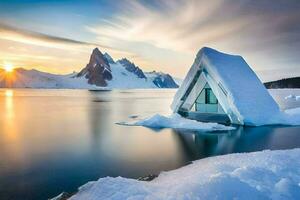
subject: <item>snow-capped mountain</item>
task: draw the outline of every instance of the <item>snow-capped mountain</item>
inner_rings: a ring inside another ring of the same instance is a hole
[[[99,50],[97,47],[96,49],[94,49],[90,58],[90,60],[86,67],[81,70],[76,76],[77,77],[85,77],[88,81],[89,84],[99,86],[106,87],[107,85],[107,81],[109,81],[113,78],[111,69],[110,65],[108,61]]]
[[[22,68],[15,69],[13,73],[7,73],[3,70],[0,70],[0,87],[29,88],[64,88],[95,89],[102,88],[115,89],[152,88],[177,88],[178,86],[172,77],[168,74],[160,72],[145,72],[140,68],[126,58],[116,61],[107,53],[102,54],[102,52],[97,48],[95,48],[92,53],[88,64],[78,73],[75,72],[67,75],[59,75],[47,73],[35,70],[26,70]]]
[[[152,80],[152,81],[157,87],[162,88],[177,88],[178,86],[178,85],[171,75],[160,72],[152,71],[154,72],[147,72],[145,73],[146,77]]]

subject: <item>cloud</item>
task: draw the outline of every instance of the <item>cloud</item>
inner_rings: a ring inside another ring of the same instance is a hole
[[[11,26],[4,24],[0,24],[0,39],[8,40],[32,45],[43,46],[55,48],[59,48],[66,49],[74,48],[74,46],[81,47],[86,47],[93,48],[96,46],[105,49],[112,49],[108,46],[102,45],[98,43],[93,43],[75,40],[67,38],[59,37],[45,34],[27,30],[21,29]]]
[[[119,58],[122,57],[132,57],[139,58],[139,60],[143,60],[136,54],[122,49],[117,46],[112,48],[108,43],[108,45],[104,45],[98,42],[99,43],[88,42],[76,40],[71,39],[62,37],[54,36],[33,31],[26,30],[0,23],[0,40],[4,40],[0,42],[2,51],[6,48],[11,53],[17,54],[13,57],[10,56],[6,59],[19,58],[24,60],[25,57],[21,55],[25,55],[28,59],[30,54],[31,58],[31,61],[34,57],[38,60],[49,57],[49,55],[42,56],[35,54],[39,51],[48,52],[48,54],[58,54],[55,51],[66,55],[79,53],[90,54],[91,50],[96,47],[100,48],[102,52],[107,52],[111,53]],[[16,48],[17,44],[12,44],[15,46],[10,46],[4,41],[8,41],[17,42],[17,43],[27,45],[26,48],[23,45],[23,50],[20,48]],[[24,49],[30,49],[31,53],[23,54]],[[73,59],[71,58],[63,57],[63,60]],[[50,48],[54,50],[48,51],[50,50],[45,51]],[[68,51],[68,53],[63,51]]]
[[[169,4],[164,1],[159,1],[160,9],[149,7],[139,1],[126,1],[122,5],[122,12],[109,21],[101,21],[99,25],[90,26],[86,28],[92,32],[97,34],[99,41],[104,41],[118,40],[136,42],[144,42],[160,48],[167,48],[179,50],[190,50],[205,44],[215,43],[219,41],[230,39],[237,36],[242,37],[246,40],[267,40],[271,35],[263,35],[267,33],[273,33],[271,37],[277,37],[282,34],[293,31],[293,28],[298,27],[300,14],[293,5],[297,2],[292,0],[290,4],[285,3],[281,0],[276,5],[270,1],[264,0],[259,3],[253,3],[253,1],[231,1],[217,0],[210,2],[203,0],[191,0],[187,1],[172,1]],[[252,37],[253,32],[257,37]],[[277,9],[281,5],[282,10]]]
[[[176,50],[181,51],[192,51],[208,43],[214,42],[221,40],[238,32],[253,23],[255,18],[246,16],[235,16],[231,13],[236,13],[238,6],[225,4],[223,0],[217,0],[209,2],[202,0],[188,1],[168,1],[169,3],[163,1],[159,1],[160,9],[146,6],[138,1],[125,1],[126,3],[122,4],[122,12],[117,15],[108,21],[100,21],[99,25],[87,26],[88,30],[98,35],[98,41],[105,43],[109,43],[112,41],[142,42],[153,45],[156,47]],[[220,11],[226,14],[220,15]]]
[[[164,49],[175,52],[179,54],[185,53],[196,54],[196,51],[203,46],[210,46],[231,53],[241,54],[250,60],[251,63],[258,68],[276,68],[281,67],[277,62],[280,57],[284,57],[286,65],[292,62],[300,62],[299,54],[300,50],[300,12],[299,14],[300,5],[298,0],[279,0],[275,3],[271,0],[251,1],[253,0],[217,0],[213,1],[199,0],[155,1],[155,5],[150,6],[140,1],[128,0],[118,4],[120,11],[110,19],[100,20],[98,24],[94,24],[87,26],[87,30],[95,34],[98,41],[104,44],[111,44],[114,46],[121,46],[145,57],[154,57],[149,55]],[[176,57],[174,57],[173,62],[176,66]],[[163,56],[157,55],[157,57],[163,60]]]

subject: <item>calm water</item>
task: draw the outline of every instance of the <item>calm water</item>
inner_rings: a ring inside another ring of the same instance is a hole
[[[46,199],[57,195],[63,191],[72,192],[86,182],[107,176],[121,176],[135,178],[151,174],[157,174],[161,171],[174,169],[187,164],[193,160],[210,156],[236,152],[246,152],[267,149],[283,149],[300,147],[300,127],[276,127],[272,126],[258,127],[239,127],[234,131],[214,133],[186,132],[164,129],[159,131],[141,127],[129,127],[116,125],[115,122],[131,120],[128,116],[137,115],[141,117],[157,113],[166,114],[170,112],[169,105],[176,90],[143,90],[94,92],[82,90],[0,90],[0,199],[39,199]],[[281,96],[288,95],[289,93],[275,96],[283,107],[291,107],[300,106],[300,102],[285,102]]]

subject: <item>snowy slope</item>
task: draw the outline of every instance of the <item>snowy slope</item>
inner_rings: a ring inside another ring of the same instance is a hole
[[[13,74],[8,74],[3,71],[0,71],[0,87],[23,88],[61,88],[76,89],[74,88],[83,89],[94,89],[99,87],[88,84],[86,78],[74,78],[76,73],[65,75],[59,75],[42,72],[33,69],[31,70],[27,70],[20,68],[14,70]]]
[[[245,200],[258,199],[300,199],[300,149],[288,150],[268,151],[249,153],[231,154],[227,155],[207,158],[196,161],[189,165],[172,171],[160,173],[159,177],[149,182],[141,181],[119,177],[115,178],[110,177],[102,178],[94,182],[90,182],[79,188],[79,192],[69,199],[72,200],[97,200],[120,199],[127,199],[136,200],[140,199],[171,200],[179,199],[192,200],[197,199],[201,200],[210,199],[220,200],[235,199]]]
[[[123,65],[118,62],[117,62],[113,64],[110,64],[112,72],[113,78],[111,81],[108,81],[108,87],[113,88],[125,89],[140,88],[157,88],[157,86],[153,83],[152,78],[140,78],[135,74],[125,69]]]

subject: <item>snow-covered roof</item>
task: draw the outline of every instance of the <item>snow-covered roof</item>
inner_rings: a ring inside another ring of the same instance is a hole
[[[215,94],[224,110],[228,115],[233,123],[249,125],[259,125],[272,123],[272,116],[277,115],[280,111],[279,107],[257,76],[241,56],[225,54],[210,48],[204,47],[198,53],[193,65],[192,66],[175,96],[171,107],[174,112],[178,112],[186,102],[188,98],[194,100],[201,91],[197,91],[201,88],[196,82],[201,78],[206,80]],[[194,99],[189,97],[194,96]]]

